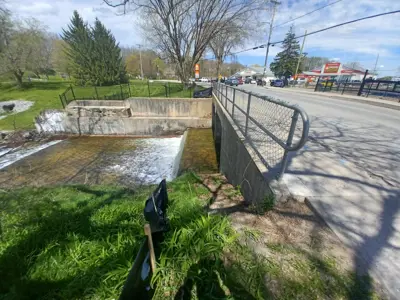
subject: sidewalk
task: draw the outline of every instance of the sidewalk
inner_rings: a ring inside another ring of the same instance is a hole
[[[377,98],[368,98],[360,96],[348,95],[343,95],[333,92],[315,92],[309,88],[308,90],[301,88],[283,88],[265,87],[268,89],[278,89],[283,92],[291,92],[308,94],[316,96],[324,96],[328,98],[338,99],[367,104],[375,106],[384,107],[396,110],[400,110],[400,103],[393,100],[384,100]]]

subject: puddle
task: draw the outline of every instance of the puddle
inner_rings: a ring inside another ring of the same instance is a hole
[[[9,115],[15,114],[21,112],[28,110],[34,103],[35,102],[23,100],[10,100],[8,101],[1,101],[0,104],[0,119],[4,119],[5,118]],[[10,113],[5,112],[3,108],[4,105],[11,105],[9,104],[13,104],[15,105],[13,109]]]

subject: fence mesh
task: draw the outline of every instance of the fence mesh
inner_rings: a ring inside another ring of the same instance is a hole
[[[288,142],[291,130],[293,128],[292,137],[293,135],[292,145],[300,144],[304,129],[299,116],[297,120],[292,119],[297,110],[287,106],[283,103],[260,95],[250,94],[244,91],[220,84],[215,84],[214,88],[220,101],[248,141],[253,147],[264,163],[270,170],[274,170],[282,173],[281,169],[285,154],[285,146]]]

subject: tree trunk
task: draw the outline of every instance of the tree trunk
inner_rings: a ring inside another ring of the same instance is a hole
[[[22,70],[16,70],[18,71],[14,71],[14,75],[16,80],[19,87],[23,87],[22,86],[23,81],[22,80],[24,72],[20,71]]]
[[[220,82],[220,75],[219,77],[220,73],[220,68],[222,63],[222,59],[218,58],[217,59],[217,82]]]

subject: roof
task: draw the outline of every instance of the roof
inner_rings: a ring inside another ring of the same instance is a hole
[[[264,73],[264,67],[253,66],[249,66],[242,70],[241,70],[233,75],[240,76],[245,76],[243,77],[250,76],[262,76]],[[268,67],[266,70],[266,76],[274,76],[274,75],[270,70]]]

